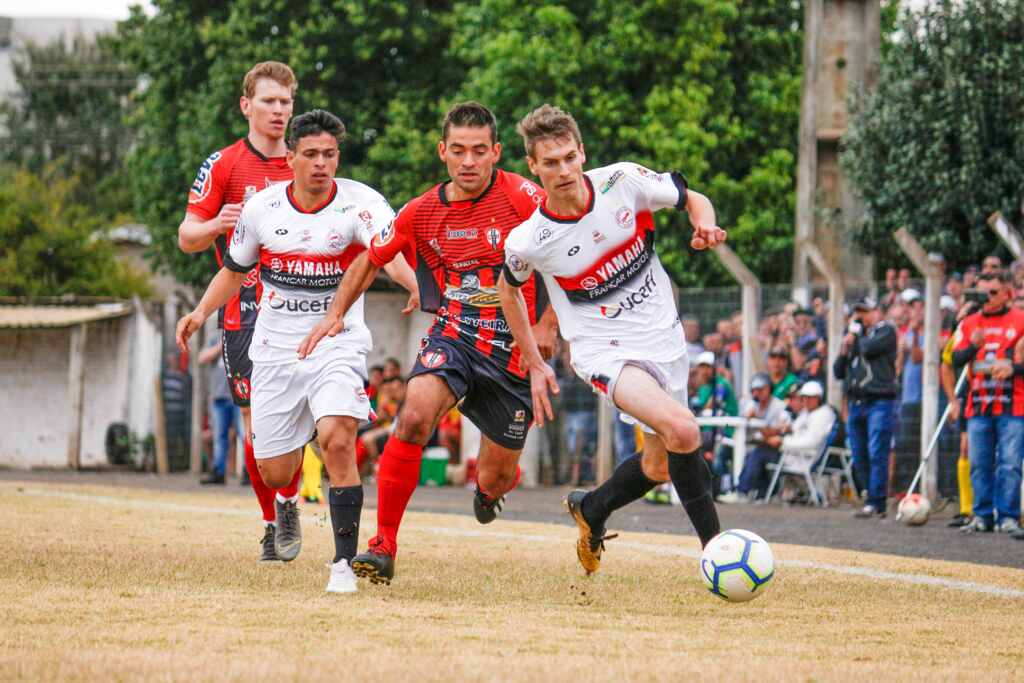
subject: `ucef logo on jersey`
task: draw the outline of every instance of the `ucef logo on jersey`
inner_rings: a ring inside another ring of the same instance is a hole
[[[200,203],[207,197],[212,186],[213,167],[221,157],[220,151],[213,153],[204,161],[199,170],[190,191],[189,203]]]

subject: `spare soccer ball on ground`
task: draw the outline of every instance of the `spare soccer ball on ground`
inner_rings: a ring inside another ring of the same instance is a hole
[[[920,494],[915,493],[907,495],[903,498],[898,507],[899,519],[905,524],[911,526],[923,525],[928,521],[930,512],[930,503],[928,499]]]
[[[762,594],[774,574],[774,558],[769,545],[758,535],[746,530],[735,529],[722,532],[709,541],[704,549],[700,560],[702,577],[707,588],[717,596],[731,602],[744,602],[752,600]]]

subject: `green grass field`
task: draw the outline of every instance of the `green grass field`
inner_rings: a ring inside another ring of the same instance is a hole
[[[1012,680],[1024,673],[1024,570],[922,560],[774,544],[778,573],[764,596],[748,604],[728,605],[708,593],[699,579],[695,537],[627,533],[609,543],[601,573],[586,579],[574,559],[574,527],[501,521],[482,528],[470,517],[410,513],[404,526],[396,581],[388,588],[363,583],[357,596],[324,595],[331,542],[322,507],[305,508],[303,554],[291,565],[257,565],[260,529],[253,502],[240,497],[3,481],[0,485],[0,544],[6,557],[0,568],[0,680],[333,680],[471,680],[858,680]],[[374,510],[365,510],[362,540],[373,532]]]

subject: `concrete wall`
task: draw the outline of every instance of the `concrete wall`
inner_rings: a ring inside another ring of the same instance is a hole
[[[23,468],[34,466],[66,466],[68,439],[68,377],[70,329],[0,329],[0,413],[0,465]]]
[[[69,356],[71,328],[0,330],[0,444],[0,465],[19,468],[68,466],[68,438],[73,426],[69,397]],[[105,439],[108,426],[114,422],[125,422],[141,438],[153,431],[155,422],[155,381],[159,371],[160,338],[158,329],[140,310],[133,315],[89,324],[86,341],[80,464],[85,468],[106,464]]]
[[[419,349],[420,338],[424,336],[434,316],[418,311],[404,317],[400,312],[405,306],[408,296],[405,292],[366,292],[364,304],[364,317],[373,337],[373,347],[367,358],[367,365],[381,364],[387,357],[395,357],[401,361],[403,373],[407,374],[411,368]]]

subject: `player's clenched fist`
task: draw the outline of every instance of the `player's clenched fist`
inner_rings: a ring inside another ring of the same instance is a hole
[[[187,347],[188,341],[194,332],[198,330],[205,322],[205,316],[195,310],[179,320],[176,329],[176,342],[178,347],[182,352],[187,351]]]
[[[695,226],[693,236],[691,240],[691,247],[697,250],[701,250],[710,248],[714,248],[725,242],[727,237],[726,231],[717,226],[713,225],[711,226]]]
[[[239,203],[233,204],[225,204],[215,218],[217,231],[222,234],[227,232],[235,227],[240,216],[243,204]]]

